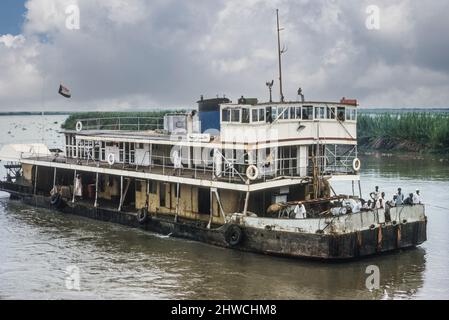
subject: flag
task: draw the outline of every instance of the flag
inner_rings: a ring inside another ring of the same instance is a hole
[[[59,89],[58,93],[63,96],[67,98],[71,98],[71,93],[69,89],[65,87],[61,84],[59,88]]]

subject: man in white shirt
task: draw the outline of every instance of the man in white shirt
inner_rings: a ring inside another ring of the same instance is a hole
[[[294,211],[295,215],[295,219],[306,219],[307,217],[305,206],[303,204],[299,204],[295,207]]]
[[[414,195],[413,196],[413,204],[420,204],[422,203],[421,200],[420,190],[417,189]]]
[[[384,209],[385,207],[385,194],[386,193],[382,192],[380,197],[377,199],[376,204],[376,209]]]

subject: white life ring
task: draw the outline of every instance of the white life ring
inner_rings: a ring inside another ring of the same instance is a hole
[[[353,169],[358,172],[359,170],[360,172],[361,167],[361,163],[360,159],[356,158],[353,161]]]
[[[258,178],[259,174],[259,170],[256,165],[251,165],[247,168],[246,173],[246,174],[249,180],[254,181]]]
[[[81,121],[78,121],[76,124],[76,131],[78,132],[82,131],[83,125]]]
[[[114,165],[115,163],[115,155],[113,153],[109,153],[111,154],[108,154],[107,161],[110,166]]]

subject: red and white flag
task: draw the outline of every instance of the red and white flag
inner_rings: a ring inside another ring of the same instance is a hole
[[[58,92],[59,94],[67,98],[71,98],[71,93],[69,89],[65,87],[61,84]]]

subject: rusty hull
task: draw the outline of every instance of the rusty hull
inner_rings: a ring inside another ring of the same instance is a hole
[[[393,225],[385,224],[369,230],[342,234],[317,234],[293,232],[274,231],[242,226],[243,236],[241,243],[233,248],[239,250],[270,255],[282,256],[296,258],[304,258],[324,260],[345,260],[359,258],[417,246],[423,243],[427,238],[426,230],[427,220]],[[197,221],[179,220],[175,222],[172,216],[151,216],[145,224],[139,224],[134,213],[116,211],[111,209],[97,208],[81,203],[69,203],[65,208],[58,210],[63,214],[71,214],[103,221],[111,222],[175,237],[189,239],[223,247],[231,247],[226,243],[224,235],[227,226],[222,226],[214,229],[207,229],[205,224]],[[21,194],[12,192],[13,198],[19,200],[28,205],[54,210],[51,205],[49,197]]]

